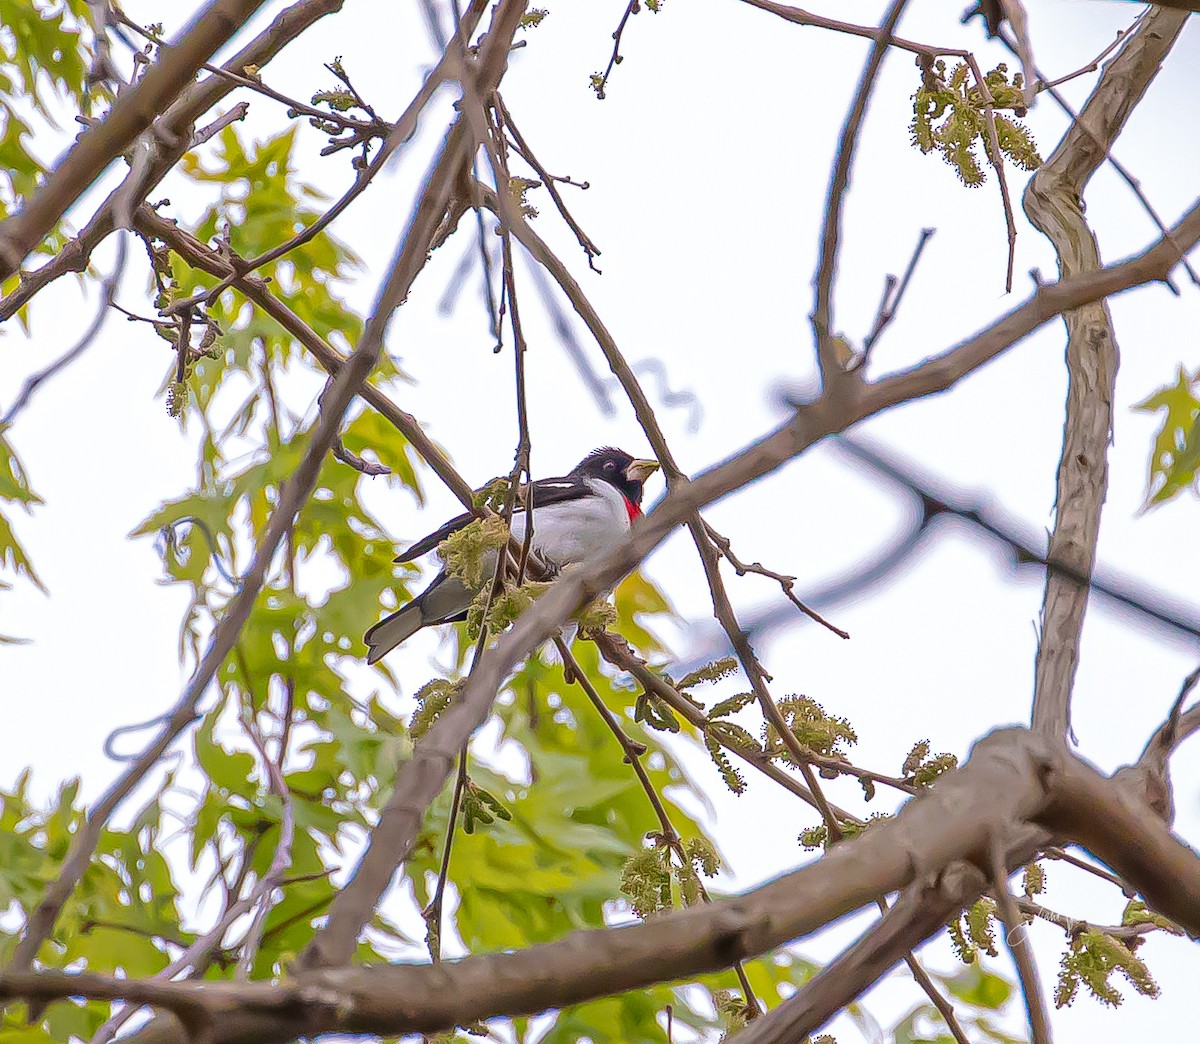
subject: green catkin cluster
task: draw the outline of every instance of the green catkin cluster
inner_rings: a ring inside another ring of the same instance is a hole
[[[914,116],[910,128],[911,142],[925,154],[935,151],[954,169],[964,184],[970,187],[982,185],[986,178],[975,147],[981,144],[988,163],[996,164],[1007,158],[1022,170],[1036,170],[1042,162],[1031,134],[1024,124],[1004,114],[1003,109],[1024,116],[1023,79],[1019,72],[1008,77],[1007,66],[1002,63],[983,77],[989,94],[1000,157],[993,156],[984,93],[974,82],[968,64],[960,63],[947,75],[945,61],[939,60],[926,70],[923,84],[913,96]]]
[[[415,695],[417,706],[408,730],[414,740],[423,737],[449,705],[459,690],[461,684],[443,679],[433,679],[420,688]]]
[[[852,745],[858,741],[856,733],[847,718],[827,714],[819,703],[806,696],[790,695],[778,701],[779,709],[787,726],[802,747],[816,754],[832,757],[844,757],[843,744]],[[791,760],[779,734],[772,724],[766,723],[763,729],[763,748],[773,756]]]
[[[929,739],[923,739],[914,744],[902,766],[902,775],[905,781],[915,786],[922,787],[930,786],[939,776],[957,767],[958,761],[956,756],[948,753],[930,754],[931,747]]]
[[[438,552],[449,572],[471,588],[480,588],[491,576],[495,565],[494,554],[506,545],[508,538],[508,530],[503,519],[494,516],[475,520],[449,536],[439,544]]]
[[[1159,988],[1143,961],[1137,957],[1134,951],[1141,941],[1140,937],[1125,942],[1098,930],[1087,930],[1074,936],[1061,962],[1058,985],[1055,994],[1055,1005],[1060,1008],[1072,1004],[1082,984],[1098,1000],[1115,1008],[1123,1002],[1123,996],[1110,981],[1112,974],[1121,973],[1140,995],[1153,998],[1159,995]]]
[[[973,964],[976,960],[980,950],[991,956],[997,956],[996,940],[994,930],[995,902],[983,897],[947,925],[950,942],[956,954],[964,964]]]
[[[644,918],[674,907],[676,889],[682,906],[690,906],[702,900],[701,876],[712,877],[718,872],[720,861],[715,849],[706,838],[694,837],[678,843],[657,830],[645,835],[650,844],[628,859],[622,871],[620,890],[629,898],[631,907],[638,916]]]

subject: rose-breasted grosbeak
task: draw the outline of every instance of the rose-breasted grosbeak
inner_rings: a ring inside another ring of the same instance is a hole
[[[660,467],[656,461],[639,459],[620,449],[604,448],[592,452],[565,476],[532,482],[533,518],[532,550],[552,571],[577,563],[614,545],[640,515],[645,480]],[[464,620],[476,592],[443,568],[428,588],[407,604],[372,627],[363,636],[368,648],[368,663],[374,663],[424,626]],[[394,561],[406,563],[436,548],[448,536],[470,523],[475,516],[464,512],[414,544]],[[511,534],[519,543],[525,539],[526,511],[520,506],[512,515]]]

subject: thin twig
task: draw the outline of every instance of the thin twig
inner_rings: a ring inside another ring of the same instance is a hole
[[[873,326],[863,343],[862,353],[856,361],[856,368],[865,368],[870,360],[871,353],[880,337],[895,318],[912,278],[925,246],[936,230],[932,228],[923,228],[920,233],[919,238],[903,275],[898,281],[894,276],[888,275]]]
[[[578,184],[582,188],[588,188],[587,183],[576,183],[567,178],[556,177],[549,174],[538,161],[513,121],[510,113],[497,92],[495,99],[495,103],[506,128],[512,136],[516,150],[520,155],[539,176],[560,215],[574,234],[579,244],[585,253],[590,268],[599,273],[594,263],[595,258],[601,255],[601,251],[573,217],[567,208],[556,186],[556,182]]]
[[[421,913],[427,927],[427,944],[432,962],[437,963],[441,956],[442,921],[445,889],[447,884],[453,841],[456,831],[463,793],[467,784],[467,764],[468,748],[464,746],[460,753],[459,762],[448,818],[439,871],[432,897]]]
[[[810,318],[816,343],[820,374],[823,386],[828,389],[836,374],[844,371],[839,362],[833,326],[833,291],[837,268],[843,202],[848,188],[851,168],[861,126],[878,71],[892,39],[893,33],[908,0],[893,0],[874,40],[841,132],[829,187],[822,228],[818,267],[814,280],[814,307]]]
[[[114,19],[113,7],[109,0],[87,0],[87,13],[93,32],[93,53],[86,81],[89,88],[97,87],[112,91],[116,96],[126,85],[124,79],[112,58],[111,47],[108,38],[108,30]]]
[[[622,61],[619,51],[626,26],[632,16],[640,10],[642,0],[630,0],[612,37],[614,44],[608,63],[603,73],[593,77],[593,88],[596,92],[597,98],[603,100],[606,95],[607,83],[614,67]]]
[[[958,1020],[952,1004],[939,989],[911,951],[905,955],[904,960],[914,980],[926,995],[939,1013],[957,1044],[971,1044],[970,1039]],[[879,904],[882,912],[886,913],[888,907],[886,901],[881,898]]]
[[[243,718],[243,726],[262,761],[268,792],[278,798],[281,804],[280,837],[268,868],[256,885],[252,895],[254,915],[243,939],[237,975],[248,980],[261,943],[266,920],[273,906],[272,895],[281,885],[286,872],[291,866],[295,827],[294,805],[281,766],[286,753],[286,739],[282,738],[277,758],[271,758],[255,723]]]
[[[249,110],[249,104],[243,101],[236,104],[227,112],[219,116],[206,126],[197,130],[192,137],[189,145],[189,149],[195,149],[209,140],[231,124],[245,119]]]
[[[1182,710],[1187,698],[1200,680],[1200,667],[1196,667],[1184,680],[1179,693],[1164,724],[1152,739],[1150,744],[1159,743],[1171,750],[1192,733],[1197,726],[1189,721],[1187,728],[1184,726]]]
[[[787,598],[804,614],[833,633],[844,639],[849,639],[849,633],[831,623],[800,600],[794,593],[794,585],[797,578],[775,572],[766,568],[760,563],[745,564],[732,551],[730,540],[714,529],[708,522],[704,520],[703,524],[707,536],[734,568],[738,575],[756,574],[776,581]]]
[[[1021,913],[1045,921],[1062,929],[1067,936],[1073,938],[1085,932],[1098,932],[1120,941],[1125,942],[1159,931],[1172,935],[1181,936],[1185,934],[1182,929],[1174,925],[1163,925],[1148,921],[1125,925],[1099,925],[1069,917],[1027,899],[1017,899],[1016,904]]]
[[[395,126],[375,117],[372,121],[364,121],[333,110],[319,109],[271,88],[265,84],[257,74],[250,76],[238,71],[204,62],[201,68],[211,74],[285,105],[297,116],[303,115],[324,123],[336,125],[347,131],[379,137],[386,137]],[[120,23],[152,43],[161,43],[160,39],[118,9],[116,13]]]
[[[93,318],[87,329],[73,347],[44,369],[30,376],[24,383],[16,398],[0,420],[0,429],[10,426],[22,410],[26,408],[40,386],[82,356],[95,341],[108,316],[126,266],[128,247],[128,232],[122,232],[118,239],[118,250],[112,271],[102,283],[99,303]]]
[[[1126,41],[1130,32],[1134,31],[1151,9],[1148,5],[1142,9],[1128,28],[1118,30],[1114,39],[1094,58],[1087,64],[1072,72],[1047,82],[1036,68],[1032,70],[1033,88],[1035,92],[1048,91],[1088,73],[1098,71],[1103,60]],[[1018,50],[1018,45],[1006,39],[1001,26],[1001,31],[996,34],[1015,54]]]
[[[1005,941],[1016,965],[1026,1005],[1032,1044],[1051,1044],[1051,1035],[1045,1001],[1024,922],[1007,884],[1007,872],[1003,846],[994,838],[989,852],[991,877],[999,914],[1005,928]]]
[[[521,323],[512,248],[512,231],[506,212],[501,212],[500,221],[503,290],[501,307],[506,302],[513,342],[516,410],[518,427],[518,440],[514,460],[515,475],[524,474],[528,481],[524,494],[526,526],[517,569],[516,582],[520,586],[525,575],[534,538],[535,496],[530,462],[531,444],[525,362],[527,342]],[[484,142],[498,190],[505,191],[512,182],[507,163],[503,116],[501,109],[493,108],[498,124],[492,123],[481,104],[479,114],[484,125]]]
[[[596,711],[622,747],[626,760],[631,766],[657,817],[663,837],[682,865],[686,867],[690,864],[682,845],[681,837],[671,821],[662,799],[654,787],[641,761],[647,749],[645,745],[632,740],[624,730],[615,715],[609,710],[573,655],[562,636],[554,639],[556,648],[569,675],[585,692]],[[750,984],[742,962],[738,959],[733,965],[741,986],[748,1010],[755,1018],[763,1009]],[[704,904],[711,903],[711,897],[703,882],[697,879],[698,892]]]
[[[1118,876],[1103,868],[1088,862],[1059,847],[1047,847],[1042,853],[1045,857],[1066,863],[1112,884],[1120,889],[1127,895],[1132,894],[1129,885]]]
[[[1015,247],[1017,232],[1014,213],[1005,170],[1004,155],[1000,147],[996,125],[993,96],[973,54],[965,51],[963,56],[972,71],[984,108],[986,136],[986,152],[997,176],[1006,223],[1008,247],[1005,288],[1006,293],[1011,293],[1013,286],[1013,275],[1015,264]]]

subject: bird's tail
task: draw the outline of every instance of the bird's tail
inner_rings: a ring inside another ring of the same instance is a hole
[[[425,626],[464,619],[473,598],[473,592],[455,578],[442,573],[430,587],[411,602],[377,623],[364,634],[364,641],[368,647],[367,663],[373,664]]]
[[[368,647],[367,663],[373,664],[424,626],[421,609],[418,602],[414,601],[386,617],[368,630],[363,637]]]

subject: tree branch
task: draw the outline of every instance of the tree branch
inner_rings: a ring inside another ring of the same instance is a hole
[[[17,213],[0,222],[0,282],[9,278],[79,197],[113,160],[130,148],[136,140],[181,93],[212,54],[235,35],[265,0],[213,0],[196,16],[177,43],[160,48],[158,59],[136,83],[122,92],[104,119],[86,130],[71,149],[50,170],[41,186]]]
[[[458,181],[466,152],[466,136],[457,120],[447,134],[437,162],[431,174],[354,352],[345,360],[326,392],[303,459],[288,481],[271,516],[243,581],[217,624],[204,655],[158,736],[112,785],[89,814],[86,825],[78,833],[58,878],[53,882],[27,924],[25,934],[14,951],[12,968],[27,967],[52,929],[61,908],[81,878],[107,819],[176,738],[195,718],[199,701],[244,627],[278,545],[314,486],[322,460],[338,437],[343,416],[378,360],[387,324],[427,260],[429,248]],[[480,53],[480,68],[499,79],[507,59],[507,42],[502,48],[494,43]],[[500,11],[516,24],[511,7],[524,5],[508,3]],[[336,908],[347,894],[343,890],[333,902]]]
[[[1002,846],[998,837],[994,837],[990,850],[990,871],[992,890],[1005,931],[1004,938],[1017,970],[1025,1001],[1032,1044],[1050,1044],[1051,1036],[1045,1002],[1025,925],[1007,883],[1008,871]]]
[[[237,86],[218,76],[211,76],[187,87],[151,128],[151,139],[155,143],[154,154],[138,182],[138,175],[132,170],[117,188],[112,191],[78,235],[51,259],[33,272],[23,273],[18,286],[0,301],[0,323],[10,318],[48,284],[63,275],[85,270],[93,250],[113,231],[117,202],[127,200],[133,190],[143,199],[180,159],[190,145],[193,125],[205,113],[230,93]],[[299,0],[279,14],[269,26],[229,60],[224,67],[228,71],[239,72],[247,66],[264,67],[289,43],[320,19],[341,9],[345,0]]]
[[[830,182],[822,231],[818,266],[814,281],[814,305],[811,319],[822,382],[826,389],[844,367],[838,359],[835,338],[832,301],[841,229],[841,209],[848,186],[855,148],[870,96],[879,70],[907,0],[893,0],[877,33],[860,78],[855,96],[842,129]]]
[[[432,966],[393,965],[313,971],[281,983],[166,983],[48,972],[0,974],[0,998],[42,1001],[79,996],[144,1003],[176,1012],[192,1033],[216,1044],[240,1041],[261,1044],[330,1032],[384,1034],[427,1033],[484,1017],[529,1014],[663,981],[705,974],[804,936],[885,894],[902,889],[901,899],[878,924],[792,998],[748,1029],[740,1041],[794,1040],[798,1037],[764,1035],[783,1020],[800,1034],[814,1030],[988,887],[984,867],[993,837],[1005,836],[1005,868],[1018,866],[1045,843],[1048,828],[1119,866],[1155,908],[1200,935],[1200,860],[1143,808],[1118,778],[1103,777],[1055,740],[1020,729],[1001,729],[978,741],[963,767],[857,838],[832,847],[825,857],[739,897],[669,913],[639,925],[577,932],[558,942]],[[142,1040],[184,1041],[184,1028],[162,1019],[156,1034]]]
[[[1028,217],[1054,244],[1063,278],[1086,276],[1101,269],[1097,242],[1082,213],[1083,190],[1154,77],[1187,17],[1176,12],[1157,10],[1144,18],[1119,54],[1105,68],[1077,123],[1070,127],[1054,153],[1031,179],[1023,200]],[[1046,557],[1089,577],[1094,566],[1102,506],[1108,483],[1107,455],[1112,426],[1112,404],[1119,357],[1107,303],[1099,301],[1066,313],[1068,386],[1063,446],[1057,477],[1055,522]],[[1070,704],[1089,589],[1051,571],[1046,576],[1041,632],[1036,663],[1032,718],[1034,729],[1064,738],[1070,731]]]

